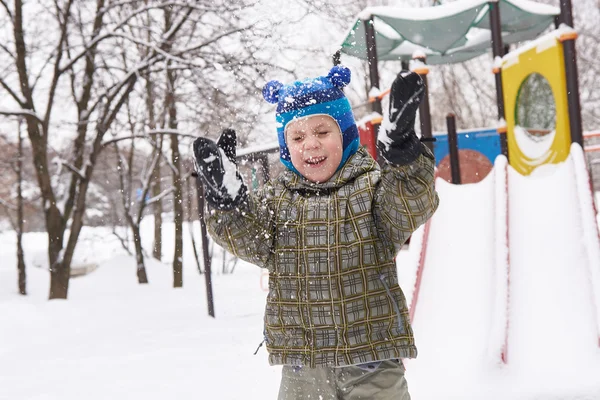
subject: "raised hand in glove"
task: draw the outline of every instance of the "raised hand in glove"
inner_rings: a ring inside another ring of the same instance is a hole
[[[377,145],[383,157],[390,163],[396,165],[404,165],[412,163],[421,154],[423,147],[415,133],[414,127],[417,111],[424,94],[425,88],[424,83],[418,74],[408,71],[403,71],[398,74],[390,89],[389,112],[381,126]]]
[[[236,134],[234,130],[228,129],[224,130],[216,143],[209,139],[200,137],[195,140],[193,145],[195,161],[198,173],[204,185],[206,201],[213,207],[222,210],[230,210],[241,204],[247,198],[247,189],[238,171],[236,161]]]

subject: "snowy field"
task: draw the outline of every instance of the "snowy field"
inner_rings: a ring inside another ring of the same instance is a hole
[[[128,256],[110,231],[102,228],[84,229],[74,264],[99,263],[98,269],[88,275],[72,279],[68,301],[47,301],[49,284],[44,234],[29,234],[25,237],[29,296],[17,295],[14,233],[0,233],[0,400],[177,399],[261,400],[277,398],[281,367],[268,367],[265,347],[253,354],[262,339],[262,316],[266,294],[260,281],[265,278],[257,267],[239,262],[233,275],[221,274],[220,252],[216,252],[213,279],[217,319],[208,318],[204,277],[198,274],[185,227],[184,289],[173,289],[170,265],[173,225],[165,224],[165,263],[147,259],[149,285],[137,285],[134,257]],[[575,204],[571,161],[524,178],[509,170],[511,215],[511,299],[508,366],[488,357],[494,287],[492,222],[493,184],[491,175],[479,184],[459,187],[438,181],[441,206],[432,223],[429,250],[415,318],[415,334],[421,357],[407,363],[407,379],[413,400],[430,399],[540,399],[600,400],[600,353],[590,285],[582,249],[578,210],[562,213]],[[399,275],[410,298],[418,256],[409,249],[398,257]],[[150,217],[144,222],[145,248],[150,249],[152,225]]]

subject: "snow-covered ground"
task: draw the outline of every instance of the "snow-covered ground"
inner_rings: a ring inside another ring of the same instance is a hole
[[[257,267],[240,262],[231,276],[214,272],[214,288],[216,319],[208,317],[204,276],[198,275],[190,248],[184,257],[184,289],[172,289],[172,272],[169,265],[150,260],[147,266],[150,285],[138,285],[134,259],[126,255],[108,231],[99,228],[85,230],[82,246],[78,247],[78,260],[101,259],[100,267],[91,274],[71,280],[68,301],[47,301],[49,279],[47,271],[31,265],[45,258],[44,237],[40,234],[27,234],[25,242],[28,259],[28,297],[17,296],[14,248],[14,234],[5,233],[0,236],[0,400],[42,399],[46,400],[95,399],[253,399],[276,398],[281,369],[269,367],[264,349],[254,356],[254,351],[262,339],[262,315],[266,293],[261,288],[261,271]],[[172,231],[167,229],[165,248],[172,242]],[[220,261],[213,268],[220,271]],[[149,225],[144,232],[153,232]]]
[[[72,279],[68,301],[46,301],[50,281],[46,268],[45,234],[27,234],[25,239],[29,296],[17,295],[14,233],[0,233],[0,399],[20,400],[141,399],[276,399],[281,368],[268,366],[265,348],[253,355],[262,338],[262,316],[266,294],[262,270],[240,261],[232,275],[221,274],[220,252],[216,252],[213,279],[217,319],[208,318],[204,277],[198,274],[185,228],[184,289],[173,289],[170,269],[172,225],[166,223],[164,263],[148,260],[149,285],[138,286],[134,261],[105,228],[85,229],[76,256],[76,264],[99,263],[98,269],[86,276]],[[592,300],[576,205],[572,162],[568,161],[524,178],[509,169],[510,197],[511,271],[508,355],[507,366],[489,357],[488,341],[493,317],[494,270],[493,219],[494,188],[491,176],[478,184],[458,186],[437,182],[442,204],[432,223],[426,264],[414,322],[420,358],[407,362],[407,378],[413,399],[600,399],[600,356]],[[398,257],[399,275],[410,298],[418,255],[411,248]],[[151,219],[144,222],[145,248],[150,249]]]

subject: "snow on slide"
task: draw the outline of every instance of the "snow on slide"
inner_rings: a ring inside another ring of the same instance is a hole
[[[432,381],[441,384],[440,378],[451,386],[458,384],[465,378],[475,376],[488,359],[487,355],[493,305],[494,229],[494,174],[490,173],[481,183],[459,186],[450,184],[441,179],[437,179],[436,186],[440,199],[440,205],[431,222],[428,248],[413,325],[419,354],[418,358],[407,363],[408,375],[417,387],[431,387]]]
[[[531,177],[523,177],[509,167],[510,238],[511,242],[510,249],[511,260],[508,362],[513,373],[534,382],[546,378],[549,394],[556,387],[569,391],[564,385],[575,387],[591,384],[589,371],[596,370],[596,385],[600,380],[598,341],[593,291],[583,233],[582,218],[573,162],[571,157],[560,165],[549,165],[536,169]],[[560,370],[560,379],[550,378]]]
[[[419,399],[558,399],[600,399],[600,350],[598,342],[600,282],[593,283],[600,275],[598,236],[594,225],[588,222],[593,205],[583,199],[592,196],[585,188],[585,165],[572,156],[564,163],[538,168],[532,176],[523,177],[508,166],[510,257],[510,276],[506,276],[507,269],[501,262],[507,257],[503,252],[502,229],[498,229],[505,217],[501,212],[505,186],[503,160],[496,164],[495,170],[479,184],[454,186],[438,178],[436,187],[440,196],[440,208],[432,218],[427,253],[413,325],[420,357],[407,362],[407,376],[412,394]],[[418,258],[409,252],[398,262],[400,282],[410,300],[415,279],[410,277],[413,268],[405,266]],[[508,326],[506,366],[500,362],[500,349],[504,344],[507,322]]]

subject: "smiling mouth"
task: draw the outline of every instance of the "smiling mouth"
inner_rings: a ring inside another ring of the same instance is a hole
[[[311,157],[305,160],[305,163],[312,167],[320,166],[324,163],[327,158],[328,157],[322,156],[318,157]]]

